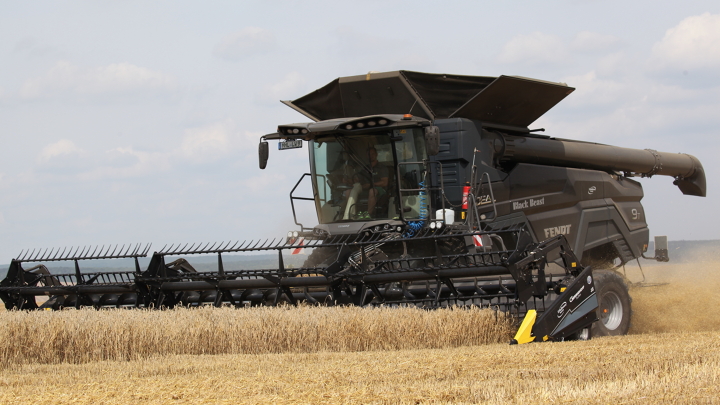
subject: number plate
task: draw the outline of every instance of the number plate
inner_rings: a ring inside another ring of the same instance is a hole
[[[298,148],[302,148],[302,140],[290,140],[286,141],[283,141],[278,143],[278,149],[281,150]]]

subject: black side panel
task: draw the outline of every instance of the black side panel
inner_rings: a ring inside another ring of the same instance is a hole
[[[443,181],[447,198],[455,205],[460,204],[462,200],[462,187],[471,180],[473,157],[478,168],[479,176],[486,172],[490,175],[491,181],[499,181],[505,178],[506,174],[494,168],[492,159],[493,153],[492,139],[482,139],[480,135],[481,124],[467,119],[457,118],[451,119],[436,120],[434,124],[439,127],[441,132],[440,143],[440,154],[431,157],[431,161],[441,162],[443,171]],[[439,179],[436,175],[433,179],[433,185],[439,186]]]

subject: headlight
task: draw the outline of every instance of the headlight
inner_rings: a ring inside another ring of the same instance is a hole
[[[429,225],[431,229],[436,229],[437,224],[435,224],[437,223],[433,221],[429,223],[431,224]]]
[[[293,233],[292,231],[292,236],[295,238],[297,238],[299,235],[298,231],[294,231]]]

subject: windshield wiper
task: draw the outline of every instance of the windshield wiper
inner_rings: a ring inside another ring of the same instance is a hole
[[[337,135],[334,136],[338,142],[342,146],[344,151],[348,153],[352,159],[366,171],[369,173],[372,173],[372,169],[370,166],[366,165],[362,161],[353,150],[351,146],[346,143],[345,139]]]

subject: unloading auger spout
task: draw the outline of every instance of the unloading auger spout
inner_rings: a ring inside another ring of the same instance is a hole
[[[677,153],[660,152],[650,149],[640,150],[593,143],[561,139],[550,139],[538,137],[500,136],[494,145],[499,159],[513,162],[597,170],[621,173],[627,176],[651,177],[655,175],[675,177],[674,183],[683,194],[706,197],[706,180],[704,170],[699,160],[692,155]]]

